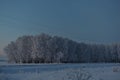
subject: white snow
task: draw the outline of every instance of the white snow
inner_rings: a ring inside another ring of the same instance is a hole
[[[0,67],[0,80],[85,80],[83,79],[92,80],[120,80],[120,64],[116,63],[117,64],[113,63],[105,64],[106,63],[101,64],[97,64],[93,63],[94,64],[19,64],[21,65],[17,64],[1,64]]]

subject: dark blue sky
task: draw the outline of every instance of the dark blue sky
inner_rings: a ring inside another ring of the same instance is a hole
[[[3,47],[5,47],[10,41],[14,41],[17,37],[27,34],[33,34],[33,35],[41,33],[47,33],[53,35],[57,35],[70,38],[71,39],[77,41],[97,43],[113,43],[120,42],[120,0],[0,0],[0,53],[3,53]]]

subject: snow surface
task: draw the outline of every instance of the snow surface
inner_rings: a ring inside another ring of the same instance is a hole
[[[118,63],[114,64],[116,63],[112,63],[106,64],[105,63],[99,64],[94,63],[92,64],[0,64],[0,80],[120,80],[120,64]]]

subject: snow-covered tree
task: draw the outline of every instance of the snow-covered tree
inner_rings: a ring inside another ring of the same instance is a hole
[[[92,44],[80,43],[73,41],[69,39],[56,36],[51,36],[43,33],[43,34],[38,35],[34,36],[25,36],[19,37],[16,41],[12,42],[6,46],[5,51],[8,56],[10,62],[23,63],[57,63],[63,63],[61,62],[68,63],[75,63],[88,62],[86,63],[93,62],[120,62],[120,44],[107,45],[99,44]]]

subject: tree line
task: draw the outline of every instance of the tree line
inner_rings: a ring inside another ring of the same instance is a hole
[[[15,41],[13,41],[4,48],[4,50],[7,55],[9,59],[9,62],[18,63],[90,63],[103,62],[107,63],[108,62],[120,62],[120,44],[113,44],[109,45],[99,44],[87,44],[82,42],[80,43],[77,42],[69,39],[68,38],[64,38],[56,36],[51,36],[43,33],[43,34],[32,36],[33,35],[28,36],[24,36],[20,37]]]

